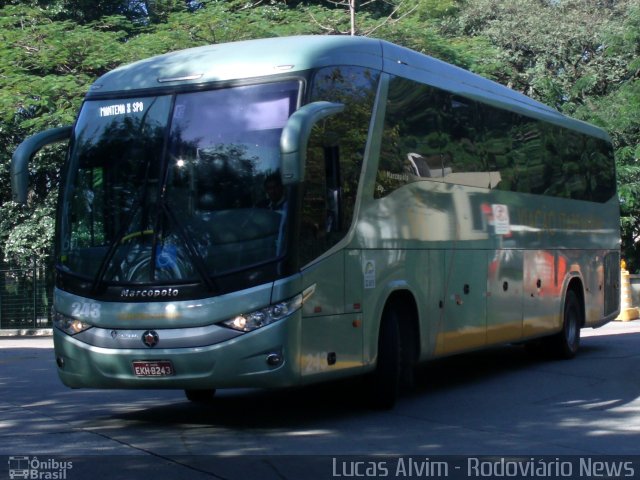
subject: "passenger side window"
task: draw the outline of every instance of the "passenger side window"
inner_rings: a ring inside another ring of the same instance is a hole
[[[349,66],[334,66],[318,70],[313,77],[309,101],[330,101],[344,104],[344,111],[315,126],[308,145],[305,178],[303,185],[302,216],[299,260],[301,265],[306,264],[329,249],[344,237],[352,224],[373,105],[377,92],[379,73],[368,69]]]
[[[478,114],[476,102],[449,93],[433,87],[402,78],[393,78],[390,83],[386,108],[385,123],[380,160],[374,197],[380,198],[409,183],[424,180],[489,188],[491,181],[485,156],[479,147]]]
[[[374,197],[381,198],[412,182],[427,181],[457,184],[486,189],[496,189],[549,196],[605,202],[615,194],[615,174],[611,148],[607,142],[557,125],[454,95],[431,86],[396,77],[390,81],[386,108],[384,130]]]

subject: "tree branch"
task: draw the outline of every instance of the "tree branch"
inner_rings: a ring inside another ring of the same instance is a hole
[[[396,23],[412,13],[417,9],[418,5],[414,5],[411,9],[399,17],[395,19],[392,18],[397,12],[404,2],[401,2],[387,18],[383,22],[364,33],[365,36],[369,36],[374,32],[388,23],[393,22],[391,23]]]
[[[349,32],[343,32],[333,27],[328,27],[324,25],[321,24],[314,16],[311,12],[308,12],[311,18],[316,25],[323,30],[334,34],[336,33],[344,35],[345,34]]]

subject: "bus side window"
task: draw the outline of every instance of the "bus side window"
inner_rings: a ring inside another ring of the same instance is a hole
[[[340,163],[340,148],[336,141],[337,136],[325,130],[325,126],[315,126],[308,146],[305,179],[303,186],[300,260],[302,265],[306,264],[327,250],[343,237],[346,231],[343,213],[344,205]]]
[[[332,66],[317,70],[313,78],[309,101],[325,100],[345,104],[343,112],[315,126],[309,141],[302,195],[302,216],[300,235],[299,265],[303,266],[329,249],[344,237],[352,224],[366,142],[379,76],[378,72],[353,66]]]
[[[470,127],[459,120],[460,112],[473,110],[473,105],[454,100],[448,93],[430,86],[396,76],[390,83],[385,116],[385,126],[374,197],[381,198],[410,183],[423,180],[446,182],[455,173],[466,167],[459,152],[462,142],[453,140],[466,134]],[[467,141],[472,147],[474,142]]]

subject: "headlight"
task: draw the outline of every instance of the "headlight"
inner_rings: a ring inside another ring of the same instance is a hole
[[[53,322],[55,327],[61,330],[69,335],[75,335],[91,327],[91,325],[83,321],[69,317],[65,315],[55,311]]]
[[[289,316],[302,307],[302,295],[298,295],[290,299],[250,313],[239,315],[234,318],[221,322],[221,325],[240,331],[249,332],[281,320]]]

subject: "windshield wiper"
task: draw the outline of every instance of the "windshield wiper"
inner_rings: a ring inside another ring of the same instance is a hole
[[[146,209],[150,208],[148,199],[151,165],[151,161],[147,161],[144,176],[144,181],[142,190],[137,202],[134,203],[132,212],[128,220],[124,222],[123,226],[117,233],[109,246],[108,250],[101,263],[92,286],[92,292],[96,293],[103,281],[105,275],[114,256],[118,248],[134,220],[138,211],[144,206]],[[155,97],[151,102],[146,109],[140,120],[140,124],[137,130],[139,136],[142,136],[143,130],[146,124],[146,119],[159,97]],[[144,232],[143,223],[146,216],[143,209],[140,221],[141,223],[139,233]]]
[[[91,289],[92,293],[96,294],[102,282],[105,274],[121,242],[135,218],[138,211],[141,207],[142,202],[137,202],[128,221],[124,222],[123,227],[118,231],[110,245],[101,263],[97,273],[95,276]]]
[[[215,291],[219,290],[219,287],[208,273],[206,265],[193,242],[190,238],[186,230],[177,217],[165,202],[161,202],[162,209],[175,227],[178,235],[182,240],[187,248],[186,247],[187,254],[198,274],[209,291]]]

